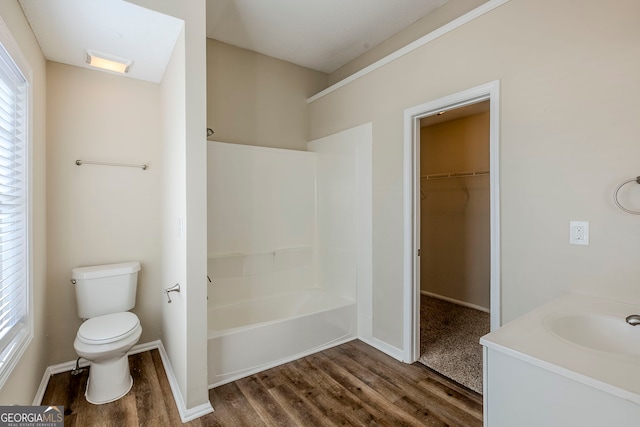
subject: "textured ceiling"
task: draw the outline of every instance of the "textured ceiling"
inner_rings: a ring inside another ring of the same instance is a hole
[[[163,74],[183,25],[181,20],[146,9],[122,0],[18,0],[46,58],[53,61],[86,68],[91,68],[85,61],[87,49],[134,60],[127,77],[158,83],[162,80]]]
[[[415,22],[449,0],[207,0],[207,37],[323,72],[331,72]],[[80,67],[89,68],[85,61],[86,50],[89,49],[134,60],[128,77],[159,83],[161,80],[175,43],[183,27],[183,21],[146,9],[123,0],[18,0],[47,59]]]
[[[447,0],[207,0],[207,37],[316,70],[328,73],[333,71],[405,28],[447,2]]]

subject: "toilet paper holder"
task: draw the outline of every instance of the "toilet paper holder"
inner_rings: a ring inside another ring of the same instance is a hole
[[[168,299],[168,303],[171,303],[172,301],[170,296],[170,292],[176,292],[180,293],[180,285],[181,284],[177,283],[173,286],[168,288],[167,287],[164,291]]]

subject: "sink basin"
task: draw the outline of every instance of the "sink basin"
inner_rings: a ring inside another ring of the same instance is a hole
[[[544,327],[558,337],[571,343],[594,350],[621,355],[640,357],[640,326],[632,326],[626,323],[625,317],[617,315],[597,313],[586,313],[582,314],[556,314],[547,316],[544,320]]]

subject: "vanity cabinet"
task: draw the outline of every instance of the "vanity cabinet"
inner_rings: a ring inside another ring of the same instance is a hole
[[[640,305],[570,293],[534,310],[481,338],[484,354],[484,426],[490,427],[640,427],[640,326],[630,326],[625,320],[629,314],[640,313]]]
[[[587,385],[524,360],[484,346],[484,425],[488,427],[595,427],[636,427],[640,425],[640,405],[591,386]]]

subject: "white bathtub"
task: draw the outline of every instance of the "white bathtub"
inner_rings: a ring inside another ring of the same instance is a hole
[[[330,294],[318,289],[312,289],[260,298],[208,309],[208,387],[212,388],[344,342],[354,339],[356,335],[356,306],[355,302]]]

